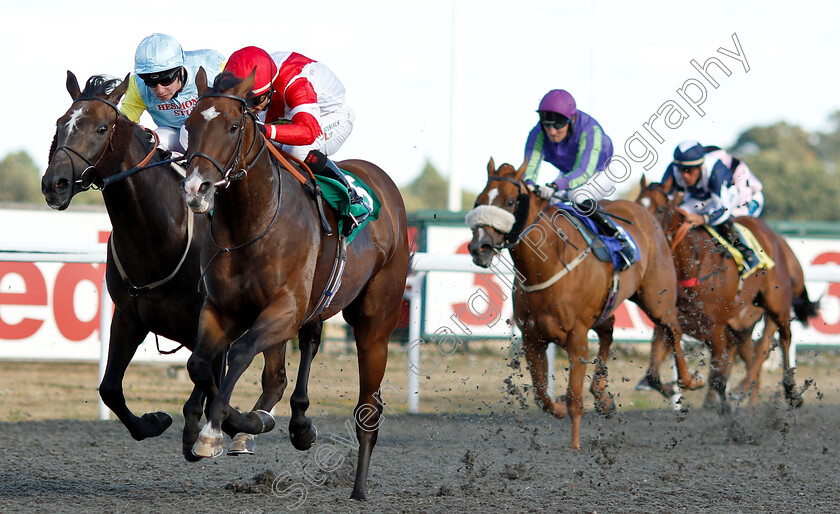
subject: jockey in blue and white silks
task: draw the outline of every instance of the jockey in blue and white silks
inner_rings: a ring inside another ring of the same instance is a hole
[[[141,42],[135,53],[135,72],[130,78],[129,87],[121,103],[121,112],[136,123],[143,112],[147,110],[157,127],[156,132],[163,148],[183,153],[186,145],[186,136],[181,129],[198,99],[198,92],[195,80],[199,67],[203,67],[207,75],[208,85],[212,85],[213,80],[222,70],[225,60],[222,54],[214,50],[183,51],[179,43],[173,37],[162,34],[152,34]]]
[[[732,172],[719,158],[712,154],[707,154],[703,146],[698,141],[688,140],[680,143],[674,151],[674,160],[667,168],[662,180],[663,184],[672,184],[672,190],[684,192],[685,196],[680,206],[688,221],[696,225],[706,224],[712,226],[741,252],[745,259],[743,276],[750,274],[759,264],[759,259],[735,227],[731,218],[736,196],[733,195]]]

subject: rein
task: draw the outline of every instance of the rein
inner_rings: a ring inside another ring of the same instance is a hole
[[[155,131],[141,126],[144,131],[151,134],[154,141],[152,148],[142,160],[134,167],[103,179],[99,179],[95,168],[108,152],[109,149],[113,150],[112,142],[116,126],[120,116],[120,112],[117,106],[111,102],[102,98],[94,96],[83,96],[73,101],[74,104],[81,101],[98,101],[106,104],[115,110],[116,117],[111,126],[108,140],[102,153],[96,161],[92,162],[75,149],[67,145],[62,145],[55,148],[53,155],[61,150],[69,155],[74,154],[87,163],[88,167],[83,170],[78,179],[74,180],[74,185],[78,185],[82,192],[90,189],[101,190],[111,183],[121,180],[138,172],[156,166],[173,162],[179,159],[174,159],[148,164],[155,152],[159,146],[159,138]],[[71,156],[71,163],[75,175],[75,165]],[[91,172],[92,177],[86,179],[87,172]]]
[[[246,127],[249,119],[253,122],[255,132],[260,133],[256,128],[257,121],[255,115],[248,109],[246,100],[238,96],[221,93],[208,93],[201,96],[198,100],[214,97],[233,99],[242,106],[242,120],[239,131],[237,144],[232,155],[228,159],[225,166],[220,165],[216,159],[203,152],[191,153],[187,159],[187,167],[195,157],[201,157],[209,161],[222,174],[222,179],[214,183],[214,186],[228,188],[233,181],[246,178],[248,171],[252,165],[258,161],[266,149],[300,182],[306,186],[307,181],[269,141],[262,135],[262,146],[254,159],[249,163],[243,163],[243,167],[237,173],[232,173],[233,169],[251,153],[260,140],[255,137],[249,149],[243,154],[244,139]],[[211,216],[210,234],[211,240],[218,250],[209,260],[199,281],[200,283],[213,261],[221,254],[241,249],[252,244],[265,236],[275,224],[278,219],[281,208],[282,186],[282,180],[278,172],[278,200],[274,215],[271,221],[260,234],[244,243],[230,247],[226,247],[218,244],[214,233]],[[298,160],[299,164],[307,170],[314,180],[314,176],[307,166]]]

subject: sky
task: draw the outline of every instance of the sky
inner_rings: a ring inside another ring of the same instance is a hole
[[[65,83],[68,69],[83,83],[92,74],[123,76],[132,71],[136,44],[155,31],[176,37],[185,50],[214,48],[227,56],[243,46],[256,45],[270,51],[296,51],[329,66],[343,82],[356,117],[354,131],[334,158],[361,158],[377,163],[402,187],[418,177],[427,160],[466,190],[478,192],[485,186],[488,160],[521,165],[527,134],[537,121],[536,109],[542,96],[551,89],[566,89],[574,95],[579,109],[597,118],[628,166],[614,170],[619,193],[646,176],[659,180],[677,144],[686,138],[725,147],[733,144],[742,130],[783,120],[810,130],[828,130],[828,115],[840,109],[840,40],[835,27],[840,4],[828,2],[660,2],[447,0],[419,2],[354,1],[260,2],[252,6],[214,0],[177,2],[156,12],[154,4],[94,4],[79,9],[72,2],[31,0],[0,6],[0,40],[4,69],[0,83],[0,156],[25,149],[43,171],[57,120],[71,106]],[[557,173],[545,165],[540,179],[551,180]],[[154,126],[146,116],[140,122]]]

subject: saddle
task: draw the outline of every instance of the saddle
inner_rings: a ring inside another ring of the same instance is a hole
[[[317,182],[320,186],[322,195],[325,201],[336,213],[338,220],[338,232],[345,235],[347,227],[354,227],[347,236],[347,243],[351,242],[370,220],[377,219],[381,209],[381,202],[371,188],[357,177],[346,170],[342,170],[350,185],[366,204],[370,214],[357,226],[354,221],[366,213],[366,207],[357,203],[351,203],[350,193],[343,183],[327,175],[315,172]]]
[[[599,261],[612,263],[615,269],[619,269],[623,259],[619,254],[622,248],[620,242],[614,237],[603,235],[597,226],[588,216],[582,216],[570,203],[560,203],[555,205],[564,217],[576,228],[588,245],[592,247],[592,252]],[[629,233],[621,225],[616,225],[618,230],[621,231],[634,248],[633,262],[637,262],[641,255],[638,245]]]
[[[765,251],[753,233],[747,228],[735,221],[734,226],[742,235],[746,243],[755,253],[759,260],[759,266],[755,269],[764,269],[768,270],[774,267],[775,263]],[[726,249],[735,261],[738,267],[739,273],[744,270],[745,260],[742,254],[738,249],[722,236],[712,227],[708,225],[703,225],[706,229],[718,242],[722,246]]]

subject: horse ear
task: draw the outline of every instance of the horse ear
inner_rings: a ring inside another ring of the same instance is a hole
[[[207,89],[208,89],[206,73],[202,65],[198,71],[196,75],[196,79],[195,79],[198,92],[199,96],[203,96]]]
[[[129,73],[115,89],[108,95],[108,99],[110,102],[115,104],[118,103],[127,90],[129,86],[129,79],[131,74]]]
[[[515,177],[515,179],[520,181],[524,178],[525,172],[527,168],[527,160],[520,165],[520,166],[516,172]]]
[[[251,73],[244,79],[240,83],[234,90],[236,95],[245,98],[249,94],[253,87],[255,81],[256,67],[254,67]]]
[[[79,86],[76,76],[69,70],[67,72],[66,87],[68,92],[73,100],[75,100],[81,96],[81,92]]]
[[[643,174],[640,181],[640,187],[643,191],[646,188],[647,184],[646,180],[646,176]]]
[[[496,170],[494,160],[491,156],[487,166],[488,176],[491,176],[495,174]]]

